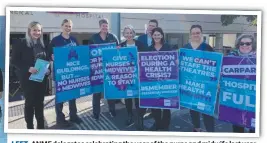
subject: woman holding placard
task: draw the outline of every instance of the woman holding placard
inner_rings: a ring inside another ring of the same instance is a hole
[[[68,19],[64,19],[61,25],[62,33],[57,36],[53,38],[49,46],[49,51],[51,59],[52,57],[52,61],[54,60],[53,49],[54,47],[73,46],[77,46],[79,45],[75,37],[71,36],[70,34],[72,30],[73,24],[72,20]],[[65,116],[63,112],[62,113],[63,107],[63,103],[57,103],[55,107],[56,113],[56,122],[59,127],[63,128],[71,126],[71,124],[67,121],[65,120]],[[82,122],[82,121],[78,116],[77,114],[76,99],[74,99],[69,101],[69,109],[70,121],[78,124]]]
[[[39,82],[28,79],[33,74],[37,74],[39,71],[34,67],[37,59],[41,59],[47,61],[49,60],[47,52],[47,47],[43,41],[43,29],[42,25],[38,22],[31,22],[28,27],[26,34],[26,38],[16,42],[13,48],[12,55],[11,64],[15,65],[17,75],[24,93],[25,101],[25,118],[27,125],[27,129],[34,129],[33,121],[34,113],[37,121],[37,129],[44,129],[44,105],[43,103],[45,94],[46,94],[47,75],[50,74],[50,70],[47,70],[46,75],[43,80],[44,81]]]
[[[245,34],[243,34],[239,36],[236,41],[236,48],[232,51],[230,52],[228,56],[234,56],[251,57],[256,57],[256,41],[253,35]],[[244,133],[244,129],[246,128],[237,125],[233,125],[233,132],[240,133]],[[249,130],[250,133],[254,133],[256,131],[252,129]]]
[[[132,26],[131,25],[127,25],[124,29],[123,32],[123,36],[124,36],[126,40],[125,41],[121,43],[119,47],[129,47],[136,46],[138,51],[143,51],[147,48],[143,43],[139,41],[134,39],[134,38],[136,34]],[[142,130],[144,129],[143,124],[143,118],[145,111],[145,109],[141,108],[139,108],[139,98],[134,98],[135,106],[135,107],[137,111],[137,128],[138,130]],[[134,124],[132,107],[133,105],[133,99],[129,98],[130,99],[125,99],[125,103],[128,115],[128,117],[126,121],[126,126],[130,126]]]
[[[214,51],[212,47],[203,41],[202,31],[202,27],[199,25],[192,25],[190,29],[190,32],[191,42],[182,47],[195,50],[208,51],[212,52]],[[196,132],[201,132],[200,123],[200,113],[196,111],[192,110],[190,110],[190,114],[194,127],[193,131]],[[205,127],[208,132],[214,132],[215,128],[215,121],[214,117],[204,114],[202,114],[204,122]]]
[[[155,122],[151,128],[149,129],[152,131],[156,131],[160,130],[165,131],[169,130],[169,126],[171,118],[171,114],[170,109],[152,109],[152,115],[155,121]],[[159,27],[152,29],[152,44],[148,49],[148,51],[172,51],[172,49],[169,45],[164,42],[164,34],[163,30]]]

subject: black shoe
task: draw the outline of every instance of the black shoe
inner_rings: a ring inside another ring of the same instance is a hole
[[[71,125],[68,121],[64,120],[65,121],[58,122],[57,125],[58,126],[61,128],[67,128],[71,126]]]
[[[152,125],[153,126],[149,128],[149,131],[159,131],[160,130],[156,125],[156,123],[155,123]]]
[[[32,124],[28,125],[30,124],[27,124],[27,129],[34,129],[34,125]]]
[[[128,127],[133,125],[134,123],[132,116],[133,115],[128,115],[128,119],[126,121],[125,125]]]
[[[109,113],[112,118],[116,117],[116,112],[114,110],[113,112],[109,112]]]
[[[70,123],[71,122],[79,124],[82,123],[82,120],[78,117],[77,117],[73,119],[70,119]]]
[[[96,121],[100,120],[99,119],[99,116],[95,115],[93,115],[92,118]]]
[[[137,130],[142,131],[144,130],[143,119],[142,117],[138,117],[137,122]]]
[[[160,131],[169,131],[169,129],[167,128],[164,128],[160,129]]]

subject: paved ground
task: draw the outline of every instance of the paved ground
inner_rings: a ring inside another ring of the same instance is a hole
[[[127,116],[125,106],[123,103],[116,104],[117,117],[112,118],[109,116],[106,102],[103,99],[101,102],[101,109],[102,111],[99,122],[93,120],[91,116],[92,116],[92,99],[91,95],[86,97],[83,97],[77,100],[77,104],[78,114],[82,119],[84,123],[78,124],[72,124],[74,125],[67,130],[116,130],[131,131],[135,131],[135,124],[129,127],[125,127],[125,120]],[[24,101],[22,100],[20,101],[10,102],[9,107],[9,129],[25,129],[26,125],[24,119]],[[170,128],[171,131],[184,132],[192,132],[192,127],[191,120],[187,109],[180,110],[172,110],[172,118]],[[45,98],[45,109],[44,113],[45,115],[47,128],[52,129],[59,129],[55,124],[55,110],[54,105],[55,101],[54,100],[54,96],[50,96]],[[216,121],[216,132],[231,132],[232,129],[230,124],[220,121]],[[145,120],[144,123],[147,128],[153,124],[154,120],[148,116]],[[68,103],[65,102],[63,112],[68,115]],[[203,128],[203,123],[202,126]]]

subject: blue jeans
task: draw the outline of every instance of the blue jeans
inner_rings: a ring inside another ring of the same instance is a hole
[[[56,104],[56,109],[55,107],[56,111],[56,117],[57,115],[56,119],[56,122],[59,123],[64,122],[65,120],[65,116],[62,111],[63,109],[63,103],[60,103]],[[77,118],[77,110],[76,103],[76,99],[72,100],[70,100],[69,103],[70,119],[74,119]]]
[[[100,114],[101,109],[100,108],[101,93],[94,93],[93,96],[93,101],[92,99],[93,105],[93,113],[96,118],[98,118]],[[109,112],[115,113],[115,100],[108,100]]]

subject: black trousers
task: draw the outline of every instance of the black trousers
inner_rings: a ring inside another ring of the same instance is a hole
[[[169,109],[152,109],[151,112],[152,110],[152,115],[155,121],[156,129],[169,129],[170,122],[171,118],[171,113]]]
[[[25,101],[25,109],[24,113],[25,117],[25,120],[27,124],[27,128],[30,129],[34,129],[33,121],[34,115],[35,113],[35,117],[37,121],[37,129],[44,129],[44,97],[46,93],[46,83],[47,83],[46,79],[43,80],[45,81],[41,83],[33,81],[26,81],[27,85],[26,86],[24,81],[24,85],[22,85],[24,93]]]
[[[93,96],[93,101],[92,99],[93,107],[93,113],[96,118],[100,118],[99,117],[101,111],[100,104],[101,97],[101,93],[94,93]],[[115,101],[117,100],[107,100],[109,108],[109,112],[115,113]]]
[[[137,116],[139,117],[143,117],[145,113],[146,109],[144,108],[139,108],[139,98],[136,98],[132,99],[125,99],[125,104],[127,111],[128,115],[132,116],[133,114],[133,109],[132,111],[133,107],[133,99],[135,102],[135,107],[137,111]]]
[[[245,131],[244,127],[239,126],[235,125],[233,125],[232,128],[233,128],[233,132],[236,133],[244,133]],[[248,131],[251,133],[255,133],[255,130],[251,129]]]
[[[215,121],[214,117],[204,114],[202,114],[203,120],[204,120],[204,124],[207,131],[208,132],[214,132],[215,130]],[[200,128],[200,115],[201,113],[198,112],[193,110],[190,110],[190,114],[194,128]]]

